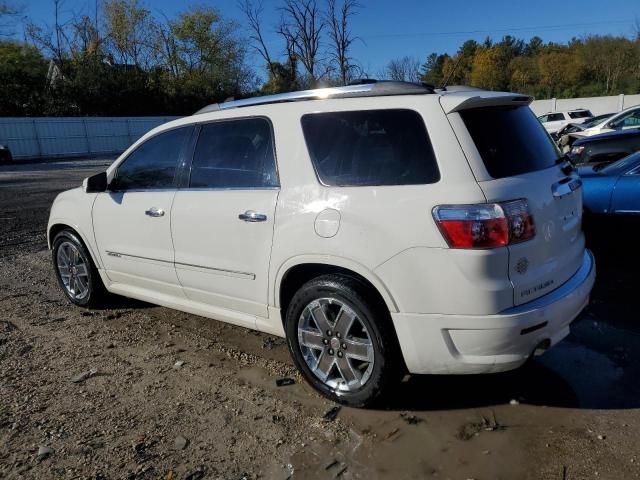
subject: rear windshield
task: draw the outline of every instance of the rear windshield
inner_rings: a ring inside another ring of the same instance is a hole
[[[494,178],[502,178],[523,174],[548,168],[554,165],[560,157],[560,153],[553,141],[528,106],[509,107],[497,106],[463,110],[460,114],[481,156],[489,175]]]
[[[569,116],[573,119],[584,118],[589,118],[593,116],[591,112],[587,110],[584,110],[580,111],[576,111],[568,112]]]
[[[423,120],[417,112],[403,109],[352,111],[306,114],[301,119],[305,139],[311,158],[320,181],[326,186],[362,186],[428,184],[437,182],[440,176],[435,157]]]

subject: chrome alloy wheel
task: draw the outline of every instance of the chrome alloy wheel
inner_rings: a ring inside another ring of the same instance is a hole
[[[298,321],[298,343],[306,364],[316,377],[338,393],[353,391],[362,387],[370,377],[374,363],[374,349],[370,335],[364,323],[352,308],[336,298],[320,298],[309,303],[304,309]]]
[[[71,242],[65,241],[60,244],[57,251],[56,260],[58,272],[68,294],[77,300],[81,300],[89,294],[89,273],[87,264],[84,261],[77,247]]]

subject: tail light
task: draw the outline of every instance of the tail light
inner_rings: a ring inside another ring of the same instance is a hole
[[[438,206],[433,209],[433,216],[450,248],[469,249],[486,249],[500,247],[529,240],[535,236],[535,228],[533,219],[526,200],[522,199],[502,203],[469,205],[448,205]]]
[[[585,146],[581,145],[579,146],[575,146],[571,148],[571,155],[576,156],[578,156],[582,154],[585,148]]]

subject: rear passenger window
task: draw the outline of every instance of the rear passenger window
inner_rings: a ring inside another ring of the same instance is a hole
[[[191,168],[189,188],[254,188],[275,187],[279,185],[270,124],[265,118],[249,118],[245,119],[218,122],[202,125]]]
[[[557,114],[549,114],[547,120],[548,122],[555,121],[565,121],[564,114],[560,113],[555,113]]]
[[[410,110],[393,109],[309,114],[302,116],[302,127],[311,158],[320,181],[327,186],[363,186],[428,184],[438,182],[440,176],[434,153],[423,121],[418,113]]]

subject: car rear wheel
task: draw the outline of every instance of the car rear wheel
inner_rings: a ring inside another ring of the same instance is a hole
[[[401,359],[395,335],[391,328],[386,307],[375,301],[364,286],[359,282],[348,277],[336,275],[324,275],[304,284],[294,296],[287,310],[286,331],[289,348],[296,365],[311,385],[323,395],[337,402],[352,406],[367,406],[374,403],[390,390],[392,383],[399,378]]]
[[[68,299],[74,304],[85,307],[95,307],[103,304],[106,291],[96,267],[82,242],[72,230],[63,230],[55,236],[52,248],[52,257],[57,279],[60,286]]]

